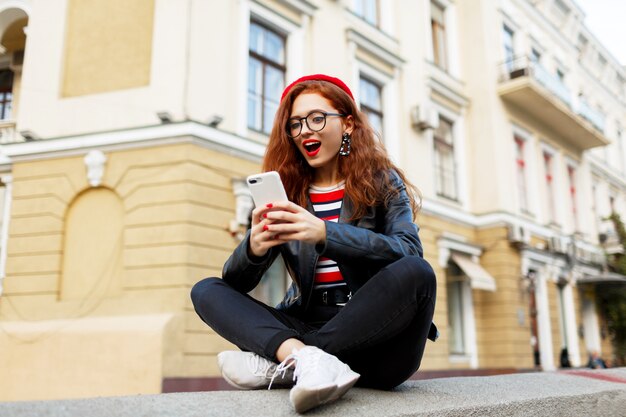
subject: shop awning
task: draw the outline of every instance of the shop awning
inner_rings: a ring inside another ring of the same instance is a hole
[[[469,257],[458,254],[453,254],[451,257],[454,263],[456,263],[461,270],[469,277],[471,288],[481,290],[492,291],[496,291],[496,283],[494,278],[479,264],[475,262]]]
[[[626,276],[617,273],[609,272],[606,273],[601,273],[597,275],[590,275],[586,274],[581,278],[576,281],[583,284],[588,283],[611,283],[609,282],[626,283]]]

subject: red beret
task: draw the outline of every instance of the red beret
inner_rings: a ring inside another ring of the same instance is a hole
[[[329,82],[337,86],[347,93],[354,101],[354,98],[351,91],[345,83],[341,80],[337,78],[322,74],[314,74],[310,75],[304,76],[296,80],[287,86],[284,90],[281,97],[281,102],[291,89],[296,85],[302,82],[307,81],[313,80],[318,81],[324,81]]]

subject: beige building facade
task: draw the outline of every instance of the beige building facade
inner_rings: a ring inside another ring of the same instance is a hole
[[[377,0],[0,0],[0,117],[0,206],[0,400],[26,400],[148,393],[202,386],[219,376],[215,354],[233,347],[210,330],[195,314],[188,295],[194,283],[206,276],[219,276],[223,264],[245,231],[252,202],[242,179],[258,171],[283,86],[305,73],[329,73],[346,80],[394,159],[423,193],[423,208],[417,220],[427,259],[436,270],[439,285],[435,317],[442,338],[427,345],[422,371],[490,372],[558,368],[564,348],[572,366],[582,366],[592,350],[610,359],[611,349],[595,300],[596,283],[623,278],[605,273],[605,251],[623,251],[605,218],[612,210],[626,216],[626,154],[623,129],[626,118],[626,72],[584,26],[584,14],[572,0]],[[271,304],[280,299],[289,278],[278,263],[253,295]]]

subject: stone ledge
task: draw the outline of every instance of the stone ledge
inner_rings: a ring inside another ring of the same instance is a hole
[[[626,368],[605,370],[581,370],[482,377],[445,378],[433,380],[409,381],[391,392],[354,388],[340,401],[311,410],[307,415],[339,416],[356,415],[360,417],[413,416],[586,416],[618,417],[626,415]],[[74,400],[0,403],[0,416],[15,417],[37,416],[42,417],[63,417],[155,416],[205,417],[210,416],[295,416],[288,400],[288,390],[267,391],[232,391],[181,393],[119,397],[108,397]]]

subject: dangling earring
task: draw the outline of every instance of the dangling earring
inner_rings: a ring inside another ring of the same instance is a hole
[[[347,156],[350,154],[351,148],[351,138],[349,133],[345,132],[342,136],[342,140],[341,145],[339,152],[340,156]]]

